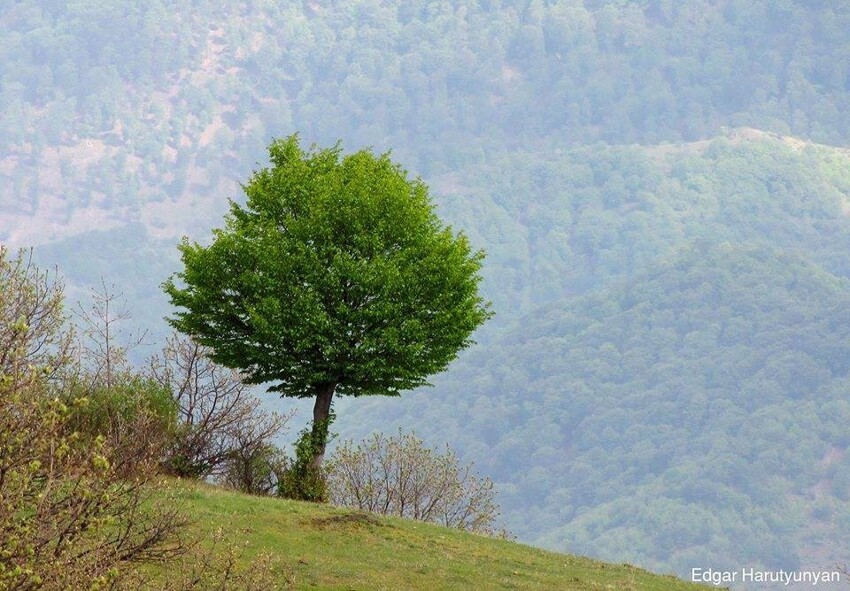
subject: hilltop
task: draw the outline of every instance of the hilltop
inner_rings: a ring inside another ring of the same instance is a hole
[[[246,495],[200,484],[179,483],[176,495],[195,522],[193,527],[199,538],[209,539],[211,533],[221,527],[228,540],[246,545],[246,560],[263,550],[272,552],[290,571],[296,589],[368,591],[404,589],[410,591],[458,590],[465,591],[470,589],[507,590],[555,589],[567,591],[585,591],[609,589],[640,591],[687,591],[707,588],[667,576],[658,575],[627,565],[612,565],[590,559],[544,551],[509,541],[480,536],[421,522],[373,515],[330,506]]]

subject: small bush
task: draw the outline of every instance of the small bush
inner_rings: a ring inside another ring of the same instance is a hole
[[[71,408],[65,428],[90,440],[103,437],[114,453],[117,467],[125,466],[132,474],[133,464],[142,460],[159,462],[165,450],[169,448],[177,430],[177,415],[176,406],[169,392],[151,380],[136,376],[126,375],[114,381],[112,386],[99,385],[85,386],[79,383],[68,386],[63,394],[63,399]]]
[[[454,452],[447,448],[442,454],[423,446],[423,442],[411,434],[403,434],[400,430],[398,436],[390,438],[378,433],[357,445],[348,440],[334,452],[326,465],[329,496],[332,503],[387,515],[392,515],[440,524],[473,532],[507,536],[506,532],[495,529],[494,525],[499,513],[492,480],[474,475],[471,466],[461,466]]]
[[[220,483],[245,493],[260,495],[268,495],[275,494],[278,490],[287,468],[287,458],[282,450],[271,444],[265,444],[255,447],[241,446],[234,450],[228,459],[223,473],[219,479]]]
[[[278,496],[291,499],[323,503],[328,501],[327,477],[325,468],[315,462],[316,449],[323,446],[327,438],[327,434],[333,415],[325,424],[313,429],[307,428],[302,431],[296,445],[296,460],[288,466],[284,472],[278,488]]]

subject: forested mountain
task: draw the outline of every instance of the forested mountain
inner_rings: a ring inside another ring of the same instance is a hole
[[[378,0],[209,2],[205,0],[0,1],[0,243],[37,246],[39,261],[60,264],[76,296],[104,277],[125,293],[136,323],[161,336],[168,311],[158,285],[178,266],[175,244],[183,233],[204,241],[258,163],[264,166],[269,139],[299,132],[305,141],[393,151],[393,158],[428,182],[443,218],[489,253],[482,273],[497,316],[478,333],[478,344],[430,388],[390,400],[354,401],[335,427],[344,437],[404,425],[435,443],[447,442],[499,482],[507,525],[528,542],[685,573],[693,566],[823,566],[845,561],[850,518],[848,466],[847,283],[850,278],[850,155],[850,4],[807,0],[467,0],[392,2]]]
[[[725,126],[748,126],[843,145],[848,137],[850,10],[844,3],[731,0],[465,1],[414,2],[348,1],[215,3],[204,0],[110,0],[96,4],[83,0],[3,3],[0,24],[0,155],[0,209],[4,214],[0,237],[27,243],[138,218],[162,236],[205,228],[222,212],[220,197],[231,194],[262,155],[269,138],[300,131],[307,140],[393,150],[413,171],[428,176],[514,148],[551,149],[600,141],[611,143],[687,141],[713,136]],[[49,233],[27,221],[33,215],[52,219]]]
[[[502,337],[467,356],[456,370],[438,382],[439,394],[420,392],[404,407],[431,438],[445,431],[456,432],[455,444],[475,455],[482,470],[497,478],[509,524],[524,537],[546,545],[684,572],[703,559],[733,571],[742,561],[772,568],[804,566],[809,555],[848,543],[850,466],[846,453],[850,407],[847,397],[850,336],[847,286],[801,260],[769,250],[728,246],[695,250],[610,290],[540,309]],[[374,403],[355,418],[390,410],[391,402]]]
[[[541,303],[603,287],[615,278],[632,276],[692,243],[761,242],[804,253],[833,273],[850,277],[850,228],[846,222],[850,207],[850,153],[772,136],[752,130],[739,130],[717,140],[658,146],[599,146],[577,148],[557,154],[515,151],[438,178],[435,183],[445,213],[468,231],[477,243],[486,244],[490,259],[485,273],[491,296],[502,314],[529,309]]]
[[[490,177],[521,193],[506,177],[548,179],[547,195],[562,195],[523,223],[524,233],[482,225],[482,241],[491,243],[490,290],[506,318],[503,331],[468,353],[431,391],[418,392],[400,404],[397,400],[359,402],[346,411],[359,433],[375,427],[375,417],[388,417],[381,428],[412,424],[432,441],[446,433],[499,483],[508,524],[524,539],[613,559],[626,559],[682,573],[703,558],[732,569],[743,561],[780,569],[842,560],[850,516],[847,446],[850,284],[848,280],[847,155],[817,147],[795,148],[775,139],[734,143],[724,139],[659,154],[658,148],[602,148],[570,154],[556,164],[529,160],[537,174],[522,173],[522,164]],[[632,198],[618,198],[616,189],[592,191],[581,184],[603,170],[633,188]],[[510,245],[500,245],[499,235],[514,237]],[[575,157],[587,174],[575,175]],[[517,210],[494,219],[517,219]],[[527,253],[503,260],[504,252]]]

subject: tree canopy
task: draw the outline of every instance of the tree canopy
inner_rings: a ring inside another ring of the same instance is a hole
[[[223,229],[214,230],[212,244],[205,246],[185,240],[180,247],[184,269],[163,286],[178,310],[170,323],[212,349],[213,360],[240,370],[251,384],[272,383],[269,389],[290,397],[317,397],[313,426],[327,419],[334,392],[345,395],[398,395],[400,391],[427,384],[427,376],[445,369],[460,350],[471,344],[470,335],[491,313],[478,293],[482,252],[473,252],[466,236],[440,224],[423,181],[411,178],[385,154],[378,156],[365,149],[343,157],[341,147],[302,149],[296,135],[270,144],[271,167],[257,170],[243,188],[248,199],[244,207],[233,201]]]

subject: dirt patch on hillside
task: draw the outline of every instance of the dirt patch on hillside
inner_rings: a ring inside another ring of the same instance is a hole
[[[379,518],[372,514],[363,512],[354,512],[344,514],[329,516],[331,517],[315,518],[310,520],[309,524],[315,527],[322,528],[330,528],[339,527],[367,525],[385,527],[386,525]]]

